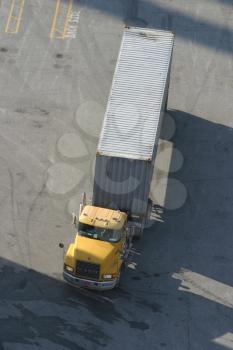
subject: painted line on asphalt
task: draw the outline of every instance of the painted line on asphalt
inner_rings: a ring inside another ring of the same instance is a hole
[[[56,3],[55,11],[54,16],[52,21],[52,25],[50,33],[50,39],[62,39],[62,40],[66,39],[66,36],[68,28],[70,17],[71,19],[73,4],[73,0],[68,0],[67,6],[64,7],[61,2],[61,0],[57,0]]]
[[[10,10],[4,32],[12,34],[17,34],[19,31],[23,13],[25,2],[25,0],[12,0],[11,3]]]

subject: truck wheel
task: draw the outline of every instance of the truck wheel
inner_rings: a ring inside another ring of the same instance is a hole
[[[120,269],[118,278],[116,283],[115,288],[118,288],[120,285],[122,271],[126,270],[125,269],[125,265],[126,267],[125,262],[125,260],[122,264]]]
[[[151,215],[153,206],[153,202],[149,197],[148,202],[147,211],[146,224],[150,222]]]
[[[138,240],[142,238],[143,236],[143,231],[142,227],[141,227],[137,229],[135,234],[133,238],[136,240]]]
[[[119,286],[120,284],[120,280],[121,274],[120,272],[116,283],[115,288],[116,290]]]

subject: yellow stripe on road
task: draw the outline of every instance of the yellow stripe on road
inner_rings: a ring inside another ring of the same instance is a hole
[[[66,37],[69,22],[72,12],[73,4],[73,0],[68,0],[66,5],[59,0],[57,0],[56,3],[55,11],[52,23],[52,25],[50,33],[50,39],[65,39]]]
[[[57,19],[59,15],[59,11],[61,2],[61,0],[57,0],[55,12],[53,19],[52,26],[50,34],[50,38],[52,39],[56,30],[56,25]]]
[[[22,20],[23,11],[25,3],[25,0],[12,0],[11,3],[10,9],[6,26],[4,31],[7,33],[13,34],[17,34],[19,32],[21,20]]]

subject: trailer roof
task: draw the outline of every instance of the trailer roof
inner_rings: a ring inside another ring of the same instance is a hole
[[[174,37],[173,33],[167,31],[136,28],[127,28],[124,33],[112,85],[99,142],[97,150],[97,154],[108,156],[121,157],[125,158],[150,160],[153,154],[154,146],[159,135],[159,123],[164,94],[168,77],[173,45]]]

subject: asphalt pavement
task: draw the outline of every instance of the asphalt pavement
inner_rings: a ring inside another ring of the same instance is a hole
[[[1,0],[0,5],[0,249],[0,350],[50,349],[55,350],[127,349],[172,350],[222,350],[233,349],[233,236],[232,232],[233,198],[233,0],[79,0]],[[71,212],[78,210],[81,193],[85,190],[91,198],[96,147],[125,24],[172,30],[175,34],[175,39],[167,113],[165,117],[151,191],[154,207],[151,226],[146,229],[143,239],[135,243],[135,252],[131,255],[129,266],[125,269],[119,289],[104,293],[82,292],[69,287],[62,281],[63,253],[58,244],[62,241],[66,246],[74,239],[75,231],[71,223]]]

